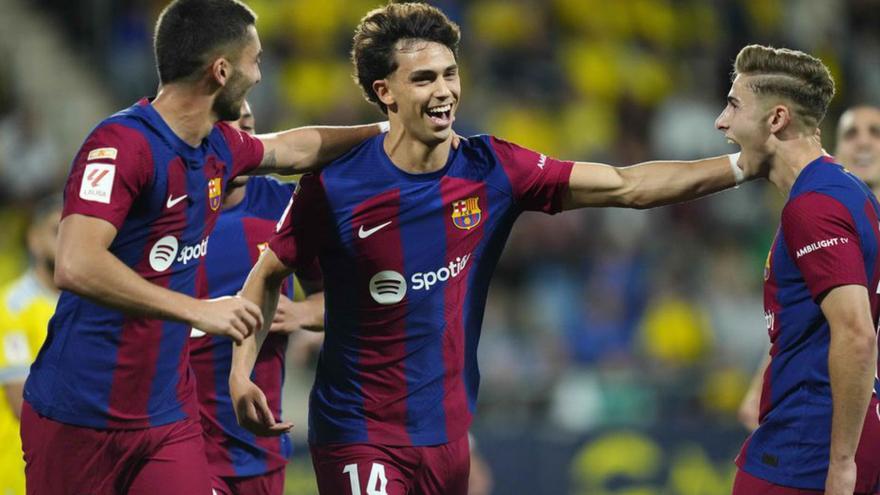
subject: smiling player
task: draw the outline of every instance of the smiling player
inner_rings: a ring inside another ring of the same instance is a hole
[[[368,140],[315,175],[304,176],[277,233],[249,276],[241,296],[263,307],[265,319],[273,312],[281,279],[318,255],[324,276],[326,305],[326,334],[310,402],[310,443],[321,494],[466,494],[468,485],[469,459],[467,433],[475,406],[479,379],[476,352],[490,278],[515,219],[526,209],[548,213],[589,206],[620,206],[643,208],[694,198],[734,186],[741,171],[728,156],[692,162],[663,162],[624,168],[557,160],[490,136],[470,137],[454,150],[452,126],[461,95],[457,54],[460,31],[439,9],[423,4],[392,4],[368,13],[356,30],[352,55],[358,80],[368,99],[389,115],[390,133]],[[263,435],[284,432],[290,425],[275,423],[262,393],[249,379],[258,346],[251,337],[234,350],[230,388],[240,423]]]

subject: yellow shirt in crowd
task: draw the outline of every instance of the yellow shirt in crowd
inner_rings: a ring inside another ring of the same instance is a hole
[[[0,289],[0,385],[4,386],[11,383],[23,383],[27,376],[29,368],[46,336],[48,323],[55,310],[57,295],[41,285],[33,272],[29,271],[10,284]],[[0,495],[25,495],[24,463],[22,457],[19,420],[13,412],[4,391],[0,391]]]

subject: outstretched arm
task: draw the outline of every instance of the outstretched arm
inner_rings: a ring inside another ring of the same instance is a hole
[[[249,173],[253,174],[267,174],[271,173],[288,174],[300,174],[326,163],[342,155],[361,142],[380,133],[385,123],[345,127],[310,126],[256,136],[263,144],[264,149],[262,161],[258,167]]]
[[[248,276],[240,295],[245,300],[252,302],[262,310],[264,324],[256,333],[245,338],[240,345],[234,346],[229,380],[230,392],[239,424],[258,435],[267,436],[279,435],[287,432],[293,425],[289,423],[276,423],[264,393],[253,383],[250,377],[261,346],[269,330],[278,301],[283,280],[293,271],[279,260],[271,249],[266,249],[262,254]]]
[[[574,164],[569,181],[568,193],[563,199],[563,210],[594,206],[612,206],[644,209],[697,198],[735,186],[738,182],[730,155],[712,158],[692,161],[654,161],[621,168],[596,163],[578,162]]]

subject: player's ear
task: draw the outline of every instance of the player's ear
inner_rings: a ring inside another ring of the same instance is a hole
[[[771,133],[776,133],[786,128],[791,123],[792,117],[789,108],[784,105],[774,105],[771,109],[768,121],[769,128]]]
[[[231,75],[232,70],[232,66],[228,60],[224,57],[220,57],[215,59],[211,66],[211,73],[212,77],[217,84],[224,87],[226,83]]]
[[[381,79],[373,82],[372,86],[373,90],[376,94],[379,99],[385,106],[390,107],[395,104],[395,100],[391,92],[387,79]]]

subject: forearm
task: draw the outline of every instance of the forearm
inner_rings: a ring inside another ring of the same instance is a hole
[[[339,157],[364,140],[379,134],[380,128],[377,123],[368,125],[339,127],[321,126],[310,126],[259,136],[266,146],[265,156],[262,164],[254,173],[298,174],[306,172]]]
[[[842,332],[836,329],[832,329],[828,362],[833,403],[831,439],[831,462],[850,461],[854,458],[872,391],[877,364],[877,353],[876,338],[872,329],[868,328],[858,332]]]
[[[736,182],[727,155],[714,158],[687,162],[664,161],[650,162],[622,169],[622,174],[632,176],[633,187],[627,202],[636,206],[648,208],[699,198],[735,186]]]
[[[183,294],[159,286],[144,279],[107,250],[99,249],[86,255],[80,254],[59,257],[56,267],[55,280],[59,287],[86,297],[106,306],[120,310],[129,315],[185,322],[192,325],[194,319],[193,306],[196,300]]]
[[[240,293],[241,297],[254,303],[261,309],[264,324],[255,334],[245,338],[241,344],[233,347],[231,378],[248,378],[252,371],[261,347],[268,333],[280,295],[281,285],[281,278],[268,276],[262,270],[263,265],[259,261],[249,275]]]
[[[612,206],[644,209],[697,198],[735,186],[737,181],[728,155],[695,161],[652,161],[621,168],[595,163],[576,163],[570,176],[568,194],[563,203],[565,209],[594,206]]]

